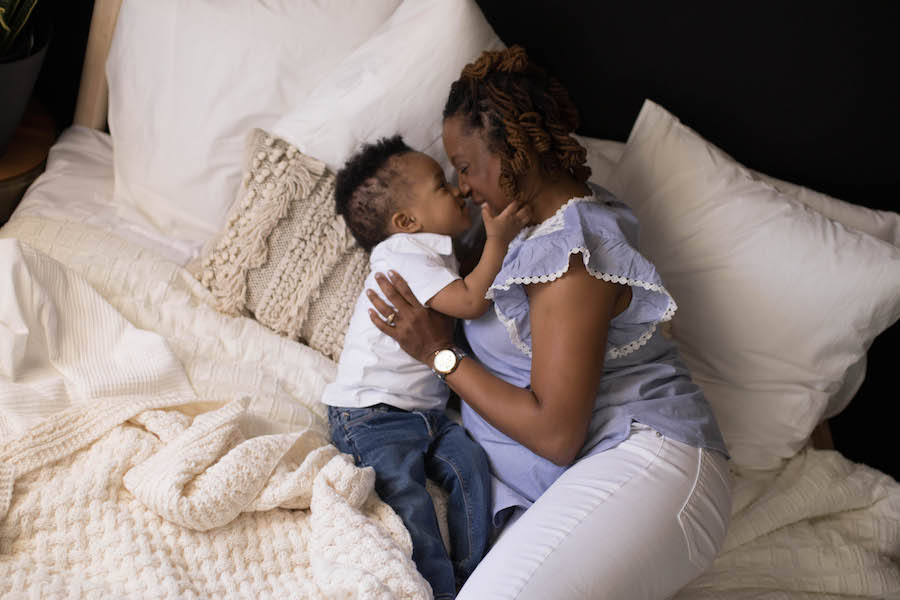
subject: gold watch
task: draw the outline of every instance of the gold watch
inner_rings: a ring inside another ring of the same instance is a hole
[[[461,359],[468,355],[460,348],[456,346],[450,346],[450,347],[438,350],[433,356],[433,371],[443,382],[447,376],[455,371]]]

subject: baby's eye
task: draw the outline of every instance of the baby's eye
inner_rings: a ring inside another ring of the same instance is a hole
[[[469,167],[468,166],[464,166],[466,167],[463,167],[458,170],[460,174],[466,174],[468,171]]]

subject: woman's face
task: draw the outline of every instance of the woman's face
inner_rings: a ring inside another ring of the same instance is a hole
[[[495,214],[499,214],[511,201],[500,187],[500,156],[490,150],[479,130],[466,130],[462,117],[456,116],[445,120],[443,124],[443,143],[448,156],[458,175],[458,186],[461,193],[465,196],[471,195],[472,201],[479,205],[487,203]]]

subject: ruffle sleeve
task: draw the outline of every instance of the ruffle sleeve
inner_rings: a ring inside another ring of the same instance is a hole
[[[631,354],[647,342],[661,323],[671,319],[677,307],[652,263],[637,251],[638,223],[630,209],[601,188],[595,186],[593,195],[569,200],[553,217],[533,228],[525,230],[512,242],[503,266],[488,291],[498,318],[506,327],[512,343],[524,354],[531,356],[531,337],[528,298],[524,288],[527,284],[550,282],[562,276],[568,270],[570,255],[580,254],[588,273],[599,279],[633,287],[630,307],[612,320],[607,347],[607,359],[615,359]]]

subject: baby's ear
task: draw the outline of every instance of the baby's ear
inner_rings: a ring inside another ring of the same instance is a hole
[[[396,233],[415,233],[421,231],[422,225],[411,215],[404,211],[397,211],[391,217],[391,224]]]

